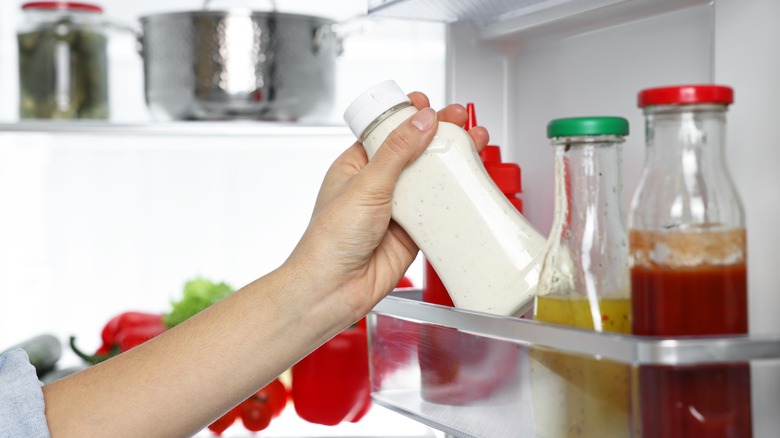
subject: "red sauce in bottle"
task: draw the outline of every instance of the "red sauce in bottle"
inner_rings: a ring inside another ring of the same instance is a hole
[[[639,412],[643,437],[752,437],[750,367],[748,363],[687,366],[641,366],[639,372]],[[745,263],[730,265],[671,268],[636,266],[631,270],[632,290],[632,332],[638,335],[673,337],[695,335],[742,334],[748,333],[747,276]]]
[[[734,265],[697,267],[693,268],[659,268],[634,267],[631,272],[632,284],[632,325],[634,334],[656,336],[741,334],[748,333],[747,273],[746,265],[743,263]]]

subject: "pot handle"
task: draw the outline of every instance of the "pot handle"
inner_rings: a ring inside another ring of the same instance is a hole
[[[113,20],[104,20],[100,23],[104,28],[121,33],[130,34],[134,36],[136,41],[136,49],[139,54],[142,54],[143,49],[142,44],[142,32],[139,28]]]
[[[337,57],[343,53],[343,40],[353,35],[370,33],[374,20],[370,17],[360,15],[348,19],[338,23],[320,26],[315,32],[312,44],[314,52],[318,52],[325,39],[331,35],[337,39]]]
[[[336,50],[336,56],[340,56],[343,52],[343,40],[338,35],[336,31],[336,25],[332,24],[324,24],[316,28],[313,35],[311,47],[314,54],[318,54],[323,46],[327,41],[328,38],[335,38]]]

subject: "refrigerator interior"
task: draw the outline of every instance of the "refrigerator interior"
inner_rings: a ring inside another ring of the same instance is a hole
[[[0,344],[48,329],[78,335],[85,347],[97,347],[96,331],[111,312],[137,306],[164,307],[186,278],[201,274],[239,286],[281,263],[304,228],[320,180],[329,163],[352,139],[338,118],[352,97],[368,86],[385,78],[395,78],[404,88],[426,90],[436,107],[446,102],[475,102],[479,123],[490,130],[492,143],[501,146],[504,160],[519,163],[523,172],[525,214],[538,229],[547,234],[553,214],[552,150],[545,136],[545,125],[552,118],[585,115],[618,115],[628,118],[632,129],[624,148],[624,205],[627,210],[644,158],[643,116],[635,103],[636,93],[646,87],[686,83],[713,82],[734,86],[736,99],[728,114],[728,164],[745,205],[748,231],[751,333],[780,333],[780,295],[774,291],[780,279],[773,255],[780,242],[772,219],[780,215],[780,174],[775,170],[780,154],[773,143],[774,98],[780,97],[780,59],[772,44],[780,38],[774,18],[780,16],[780,4],[774,0],[455,0],[368,0],[369,22],[345,42],[345,53],[339,64],[337,105],[327,126],[304,126],[295,132],[260,126],[238,135],[221,124],[216,133],[160,134],[131,128],[119,134],[0,132],[3,217],[0,274]],[[127,99],[112,99],[112,111],[120,122],[143,125],[149,121],[143,103],[141,69],[131,36],[118,35],[110,48],[126,79],[112,82],[111,95]],[[16,127],[14,27],[19,1],[0,5],[0,82],[3,92],[0,120]],[[777,366],[754,366],[753,389],[756,437],[773,436],[780,420],[773,414],[780,405],[780,378]],[[127,20],[160,6],[105,1],[106,9]],[[366,12],[352,2],[339,19]],[[411,271],[415,285],[422,285],[418,262]]]

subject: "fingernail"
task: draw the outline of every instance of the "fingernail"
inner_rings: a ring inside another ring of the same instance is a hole
[[[424,132],[430,129],[433,125],[436,118],[436,113],[432,108],[428,107],[423,109],[419,111],[412,117],[411,121],[412,125],[416,127],[420,131]]]

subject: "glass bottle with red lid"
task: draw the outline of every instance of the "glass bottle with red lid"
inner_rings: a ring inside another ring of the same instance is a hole
[[[629,219],[629,241],[631,261],[632,332],[637,335],[670,337],[744,334],[748,332],[747,259],[744,209],[726,164],[726,113],[733,100],[733,91],[730,87],[715,85],[683,85],[642,90],[638,96],[638,105],[645,111],[646,155],[642,177],[633,199]],[[640,368],[638,394],[642,436],[687,437],[738,437],[752,436],[749,364],[718,364],[703,366],[644,366]]]
[[[95,4],[65,1],[35,1],[22,4],[24,19],[17,32],[19,56],[19,83],[20,91],[19,116],[24,119],[108,119],[107,44],[102,8]]]

